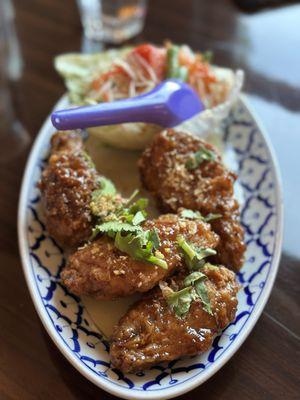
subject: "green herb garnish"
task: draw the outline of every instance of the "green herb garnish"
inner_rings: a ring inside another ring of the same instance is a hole
[[[192,302],[195,298],[195,292],[191,286],[187,287],[186,287],[179,291],[175,292],[170,290],[170,294],[166,295],[166,299],[167,303],[179,318],[183,318],[188,312],[190,308]]]
[[[138,193],[138,190],[134,191],[130,198],[125,201],[122,198],[118,193],[113,183],[109,180],[105,178],[100,178],[99,181],[100,188],[92,192],[92,200],[90,204],[91,211],[94,216],[98,218],[98,224],[95,228],[101,223],[113,220],[114,221],[125,222],[134,225],[139,225],[146,219],[147,213],[145,209],[148,204],[148,200],[144,198],[139,199],[130,205],[130,203]],[[98,233],[102,231],[98,229]],[[97,229],[93,232],[96,233]]]
[[[139,191],[138,189],[135,189],[128,199],[127,198],[126,204],[130,204],[134,198],[138,195]]]
[[[192,301],[199,299],[202,302],[204,310],[208,312],[211,315],[213,315],[207,288],[205,282],[207,279],[206,275],[199,271],[195,271],[186,277],[184,281],[184,288],[176,292],[169,288],[165,292],[165,296],[167,303],[172,309],[179,318],[183,318],[188,312],[190,308]]]
[[[201,278],[195,281],[194,284],[195,290],[203,305],[203,308],[211,315],[213,315],[211,307],[210,299],[209,298],[207,288],[205,284],[205,280],[207,279],[206,275],[204,278]]]
[[[100,177],[98,180],[98,182],[100,186],[100,188],[92,192],[92,199],[93,197],[95,198],[99,196],[100,195],[108,195],[115,196],[117,192],[113,182],[108,179],[104,177]]]
[[[210,213],[208,214],[204,217],[203,217],[205,222],[209,222],[213,220],[218,219],[222,217],[222,214],[214,213]]]
[[[128,207],[122,207],[119,211],[117,215],[118,218],[134,225],[137,225],[141,223],[146,219],[147,215],[146,208],[148,205],[148,199],[144,198],[141,198]]]
[[[180,217],[188,219],[197,220],[202,220],[203,218],[203,217],[199,211],[195,211],[188,209],[182,209],[180,213]]]
[[[145,261],[159,266],[167,270],[168,266],[161,252],[156,251],[160,245],[159,238],[156,229],[152,230],[143,230],[133,233],[129,233],[125,235],[118,231],[115,237],[115,245],[119,250],[124,252],[129,255],[136,260]]]
[[[185,278],[183,282],[184,288],[176,292],[175,292],[170,288],[166,288],[163,290],[163,294],[168,304],[179,318],[184,317],[189,311],[192,301],[195,300],[200,299],[203,305],[204,310],[212,315],[212,311],[207,289],[205,282],[208,278],[204,273],[200,271],[206,265],[211,268],[218,268],[205,262],[205,257],[216,254],[215,250],[208,248],[198,248],[190,243],[187,242],[184,237],[180,236],[177,239],[178,244],[183,251],[185,262],[188,267],[192,272]]]
[[[144,220],[145,222],[146,217],[142,211],[140,211],[136,212],[136,213],[132,219],[132,224],[134,225],[138,225],[142,223]]]
[[[105,221],[96,225],[93,230],[92,240],[100,233],[105,234],[114,239],[114,243],[117,248],[132,257],[133,259],[151,263],[166,269],[168,266],[164,258],[163,254],[158,251],[159,246],[161,245],[157,229],[143,230],[140,224],[145,221],[147,214],[144,208],[148,205],[148,200],[141,198],[128,207],[122,207],[115,211],[114,220]]]
[[[198,151],[192,154],[185,164],[187,169],[192,170],[196,169],[203,161],[215,161],[217,156],[214,152],[202,146]]]
[[[142,229],[141,227],[132,225],[128,223],[121,222],[114,220],[116,221],[108,221],[101,224],[96,225],[93,229],[93,231],[92,238],[96,237],[99,233],[106,234],[111,237],[115,237],[116,233],[121,232],[131,232],[138,233],[143,230]]]
[[[146,208],[148,204],[148,199],[141,198],[130,204],[139,192],[135,191],[125,203],[117,192],[115,187],[112,182],[105,178],[99,179],[100,187],[92,193],[92,201],[90,205],[93,215],[97,217],[98,221],[93,230],[91,239],[93,239],[99,234],[105,234],[113,239],[116,247],[121,251],[129,255],[134,259],[151,263],[167,269],[168,265],[164,259],[164,255],[158,251],[160,244],[160,240],[156,229],[147,230],[143,230],[141,225],[146,219],[147,215]]]
[[[205,62],[210,63],[212,62],[213,56],[213,52],[211,51],[206,51],[201,54],[202,56],[202,58]]]
[[[200,269],[204,266],[205,262],[204,259],[209,256],[217,254],[215,250],[210,248],[198,248],[192,244],[188,242],[181,236],[177,237],[177,242],[181,249],[183,250],[185,262],[189,269],[191,270],[195,270]]]
[[[173,78],[178,79],[182,81],[186,81],[188,77],[188,71],[187,67],[179,65],[179,58],[178,60],[179,52],[180,48],[178,46],[172,45],[168,48],[167,53],[167,78]]]
[[[183,209],[182,211],[181,209],[180,216],[183,218],[195,220],[201,220],[207,222],[217,219],[223,217],[221,216],[223,215],[219,214],[210,213],[204,217],[199,211],[195,211],[188,209]]]
[[[188,275],[184,280],[184,286],[190,286],[194,284],[194,282],[200,279],[206,278],[206,275],[199,271],[195,271]]]
[[[207,288],[205,284],[205,280],[207,280],[207,276],[201,272],[200,271],[196,271],[194,272],[193,272],[185,278],[184,283],[185,286],[193,286],[196,293],[195,298],[200,298],[201,301],[203,305],[203,308],[210,314],[212,314],[211,306],[208,294]]]

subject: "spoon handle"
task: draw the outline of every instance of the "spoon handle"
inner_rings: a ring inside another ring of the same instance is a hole
[[[165,109],[164,104],[160,104],[158,99],[152,98],[143,98],[143,96],[138,96],[138,97],[106,103],[102,103],[92,106],[86,106],[63,110],[56,111],[52,114],[51,119],[53,124],[57,129],[62,130],[86,128],[95,126],[108,125],[130,122],[142,122],[155,123],[157,119],[157,116],[153,115],[153,109],[160,114]]]
[[[57,111],[52,113],[51,118],[53,124],[58,130],[81,129],[95,126],[108,125],[130,122],[143,122],[157,124],[166,127],[173,127],[187,119],[204,110],[204,108],[197,94],[187,85],[175,80],[166,80],[158,85],[156,88],[149,92],[136,97],[107,103],[102,103],[92,106],[87,106]]]

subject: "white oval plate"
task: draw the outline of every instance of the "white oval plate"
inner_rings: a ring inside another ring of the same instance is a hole
[[[177,396],[191,390],[205,381],[224,365],[242,344],[260,316],[272,289],[278,267],[282,241],[282,199],[277,167],[271,147],[259,123],[242,98],[237,103],[230,116],[230,121],[223,138],[226,158],[239,174],[239,190],[242,200],[242,222],[245,228],[247,246],[246,263],[238,275],[242,288],[239,293],[239,303],[236,319],[214,341],[211,349],[204,354],[175,361],[154,367],[142,373],[124,375],[119,371],[110,366],[107,342],[101,332],[108,330],[103,314],[110,314],[101,302],[96,303],[81,299],[69,293],[60,282],[59,276],[65,261],[63,252],[49,236],[45,228],[40,202],[40,194],[36,186],[45,163],[50,137],[54,130],[48,117],[39,134],[32,149],[26,168],[20,197],[18,221],[20,251],[25,275],[30,292],[37,311],[47,331],[59,349],[77,370],[99,387],[119,397],[131,399],[165,399]],[[55,107],[60,108],[67,104],[64,97]],[[110,310],[119,309],[109,304]]]

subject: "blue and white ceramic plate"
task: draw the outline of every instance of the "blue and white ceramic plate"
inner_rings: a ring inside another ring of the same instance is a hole
[[[236,318],[214,341],[211,349],[202,355],[187,358],[156,366],[142,373],[125,375],[110,365],[108,342],[105,338],[105,334],[109,334],[112,325],[125,310],[130,300],[116,303],[108,302],[99,302],[74,296],[60,283],[60,273],[65,263],[64,252],[56,244],[46,231],[40,201],[40,193],[36,186],[45,163],[49,141],[53,128],[48,118],[38,136],[31,152],[24,176],[19,206],[19,242],[24,271],[29,289],[37,311],[47,331],[57,346],[74,367],[93,383],[119,397],[130,399],[165,399],[177,396],[191,390],[205,381],[224,365],[243,343],[258,319],[270,294],[277,272],[281,249],[282,235],[282,203],[280,183],[277,167],[271,147],[257,120],[246,104],[244,99],[240,99],[232,111],[222,139],[224,146],[225,158],[238,173],[238,191],[242,209],[241,218],[246,233],[247,251],[245,265],[237,276],[242,287],[239,293],[239,304]],[[121,178],[119,171],[125,169],[118,167],[117,185],[121,182],[125,191],[130,189],[131,183],[127,180],[134,168],[137,153],[107,149],[104,174],[114,178],[113,158],[111,152],[120,152],[115,155],[118,160],[125,160],[127,170]],[[66,101],[64,98],[56,107],[63,107]],[[104,150],[92,145],[95,152]],[[133,181],[138,182],[137,173]]]

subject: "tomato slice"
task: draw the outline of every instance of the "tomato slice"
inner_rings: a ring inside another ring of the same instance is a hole
[[[154,70],[159,80],[163,80],[165,78],[166,72],[166,49],[149,44],[144,44],[137,46],[133,51],[133,52],[138,54],[145,59],[148,63]]]

